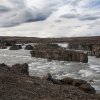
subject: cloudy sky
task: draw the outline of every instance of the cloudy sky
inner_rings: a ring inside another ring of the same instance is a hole
[[[42,37],[61,37],[80,36],[100,36],[100,0],[0,0],[0,36],[15,36]]]

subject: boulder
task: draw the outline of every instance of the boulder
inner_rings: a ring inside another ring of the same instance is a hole
[[[92,94],[95,94],[96,92],[94,88],[88,83],[84,84],[82,84],[79,88],[85,92]]]
[[[5,49],[8,48],[4,45],[0,45],[0,49]]]
[[[33,50],[33,46],[31,45],[26,45],[25,50]]]
[[[72,85],[74,80],[75,79],[69,78],[71,77],[67,77],[65,78],[60,80],[62,84],[68,85]]]
[[[16,64],[12,66],[12,70],[13,70],[18,73],[29,75],[28,66],[28,64],[26,63],[24,64]]]
[[[66,50],[60,49],[62,50],[40,50],[42,51],[38,50],[35,50],[31,51],[31,55],[34,57],[46,58],[52,60],[56,60],[69,61],[73,61],[87,63],[88,61],[88,56],[84,53],[76,51]]]
[[[0,63],[0,73],[4,73],[5,71],[5,73],[9,71],[10,69],[6,64],[2,63],[1,65]]]
[[[58,44],[54,44],[46,43],[42,44],[44,43],[40,43],[38,44],[37,44],[34,46],[37,50],[37,48],[40,49],[57,49],[61,48]]]
[[[59,79],[55,79],[51,77],[53,76],[49,73],[47,73],[47,75],[42,78],[42,79],[50,81],[54,84],[62,85],[60,84],[62,84],[60,80]]]
[[[42,78],[46,80],[51,80],[52,79],[52,75],[49,73],[48,73]]]
[[[82,84],[86,84],[87,82],[84,80],[78,79],[74,79],[73,84],[74,86],[78,86],[78,87],[82,85]]]
[[[14,45],[10,47],[9,50],[17,50],[22,49],[22,46],[20,45]]]

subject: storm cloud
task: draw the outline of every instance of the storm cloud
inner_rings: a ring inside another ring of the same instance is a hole
[[[34,3],[34,0],[30,0],[30,1],[28,0],[7,0],[5,1],[9,2],[9,4],[5,4],[5,2],[2,2],[0,6],[0,14],[2,15],[0,19],[0,26],[3,27],[9,27],[14,26],[27,22],[40,21],[44,20],[49,17],[52,12],[55,11],[58,5],[62,5],[60,3],[62,2],[59,2],[56,4],[56,0],[55,1],[53,0],[50,1],[50,2],[46,0],[37,0],[37,2],[35,1]],[[43,2],[47,3],[45,5],[41,3]],[[32,1],[30,2],[32,2],[32,4],[28,2]]]

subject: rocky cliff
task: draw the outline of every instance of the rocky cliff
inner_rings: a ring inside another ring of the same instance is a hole
[[[98,59],[100,56],[100,43],[91,43],[93,44],[89,43],[87,44],[81,43],[69,43],[68,46],[69,49],[79,50],[83,50],[88,52],[88,55],[92,56],[96,56]]]
[[[50,60],[55,60],[70,61],[76,61],[86,63],[88,62],[88,58],[87,54],[81,51],[69,50],[67,50],[54,44],[40,44],[35,46],[34,50],[33,50],[30,52],[32,57],[35,57],[46,58]]]

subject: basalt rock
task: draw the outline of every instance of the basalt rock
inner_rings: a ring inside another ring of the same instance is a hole
[[[82,90],[83,88],[83,86],[81,87],[82,89],[79,88],[72,85],[68,85],[58,84],[53,83],[51,79],[53,79],[53,81],[55,81],[50,74],[47,75],[50,80],[51,81],[40,79],[40,78],[27,75],[19,74],[16,72],[17,68],[20,69],[19,67],[8,67],[8,66],[4,64],[0,64],[0,100],[100,100],[100,95],[90,94],[91,92],[88,93]]]
[[[41,49],[39,50],[43,49],[41,50],[53,49],[57,49],[62,48],[57,44],[48,44],[44,43],[46,44],[40,43],[34,46],[36,49]]]
[[[60,85],[63,83],[58,79],[54,79],[50,73],[47,73],[47,75],[41,78],[44,80],[47,80],[53,82],[51,83]]]
[[[78,87],[82,85],[82,84],[86,84],[87,82],[84,80],[78,79],[74,79],[73,84],[74,86],[78,86]]]
[[[50,49],[48,46],[44,46],[44,44],[42,47],[38,45],[37,44],[37,48],[36,48],[32,51],[30,51],[32,57],[36,57],[45,58],[52,60],[56,60],[69,61],[74,61],[86,63],[88,62],[88,55],[85,53],[81,51],[69,50],[67,50],[63,48],[55,48],[57,49],[53,48],[50,47]]]
[[[80,43],[76,43],[72,42],[74,43],[69,43],[68,46],[69,49],[80,50],[82,50],[87,51],[89,56],[97,56],[95,57],[100,58],[100,43],[92,44],[94,43],[90,44],[92,43],[84,44]]]
[[[97,93],[96,92],[95,90],[90,84],[86,83],[87,84],[82,84],[79,88],[85,92],[93,94]]]
[[[75,80],[69,77],[67,77],[65,78],[60,80],[62,84],[69,85],[73,85],[73,81]]]
[[[60,80],[58,79],[54,79],[50,73],[49,73],[44,77],[42,78],[45,79],[52,82],[52,83],[60,85],[69,85],[77,87],[83,91],[87,93],[94,94],[96,93],[95,89],[88,83],[87,82],[87,81],[79,79],[75,79],[68,77],[65,78]]]
[[[33,50],[33,46],[31,45],[26,45],[25,50]]]
[[[17,50],[22,49],[22,46],[20,45],[14,45],[10,47],[9,50]]]
[[[0,49],[5,49],[8,48],[4,45],[0,44]]]
[[[29,75],[28,66],[28,64],[26,63],[24,64],[16,64],[12,66],[12,70],[16,71],[15,72],[24,74]]]
[[[100,44],[98,45],[93,45],[92,49],[91,53],[92,51],[91,55],[96,56],[98,58],[100,58]]]

